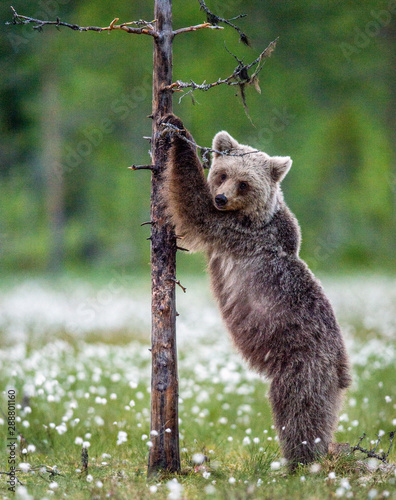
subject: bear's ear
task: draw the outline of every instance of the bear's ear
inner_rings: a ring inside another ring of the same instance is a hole
[[[271,172],[271,176],[275,182],[281,182],[286,175],[290,169],[292,165],[292,159],[288,156],[283,157],[279,156],[275,156],[270,158]]]
[[[239,144],[235,139],[225,131],[220,131],[214,137],[212,145],[212,149],[222,152],[229,150],[236,149],[238,148]],[[213,153],[215,157],[221,156],[217,153]]]

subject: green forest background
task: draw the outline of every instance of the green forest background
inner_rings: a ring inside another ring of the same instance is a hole
[[[243,45],[234,29],[202,30],[177,36],[174,45],[174,79],[212,82],[232,74],[236,61],[227,53],[224,46],[249,63],[273,40],[279,36],[278,46],[260,74],[261,95],[249,87],[246,92],[251,122],[245,113],[235,88],[222,86],[203,93],[195,92],[195,104],[188,95],[178,104],[180,94],[174,94],[174,112],[181,117],[200,145],[210,146],[214,134],[224,128],[239,140],[273,155],[291,155],[294,166],[284,182],[285,199],[301,223],[303,238],[301,255],[313,269],[328,272],[391,270],[396,261],[395,216],[396,173],[396,1],[312,1],[207,0],[207,5],[218,15],[229,18],[244,12],[248,16],[236,22],[251,39],[251,48]],[[8,2],[1,2],[0,13],[0,267],[3,273],[96,270],[122,268],[132,272],[149,269],[149,226],[140,227],[140,223],[149,219],[150,173],[127,170],[128,165],[149,163],[149,144],[142,136],[151,136],[151,104],[152,38],[117,31],[80,33],[65,28],[45,27],[41,34],[28,26],[5,26],[12,17]],[[45,0],[38,2],[19,0],[13,4],[18,13],[44,19],[56,19],[81,25],[107,26],[115,16],[124,21],[153,18],[153,1]],[[173,0],[173,29],[205,22],[205,17],[196,0]],[[203,257],[178,255],[180,267],[190,270],[204,269]]]

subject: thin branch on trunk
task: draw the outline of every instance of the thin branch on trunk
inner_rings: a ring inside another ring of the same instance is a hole
[[[176,135],[186,142],[192,145],[196,148],[200,150],[201,157],[203,162],[203,168],[210,168],[210,153],[215,153],[219,155],[226,156],[233,156],[240,157],[245,156],[251,154],[259,153],[259,150],[254,150],[249,152],[241,153],[237,152],[237,150],[228,150],[220,151],[212,148],[200,146],[193,141],[187,138],[183,133],[183,131],[178,128],[174,125],[170,123],[163,123],[164,130]]]
[[[207,18],[207,22],[215,26],[219,24],[219,23],[223,23],[228,25],[237,31],[240,37],[240,41],[249,46],[250,44],[246,34],[237,26],[230,21],[235,20],[241,18],[246,17],[246,14],[241,14],[230,19],[225,19],[211,12],[206,5],[205,0],[198,0],[200,4],[202,10],[206,11]]]
[[[177,30],[173,31],[173,36],[175,36],[179,34],[193,31],[197,31],[197,30],[206,28],[213,29],[224,29],[223,27],[215,25],[210,24],[212,23],[207,22],[202,24],[197,25],[184,28],[181,28]]]
[[[156,20],[150,21],[151,22],[141,20],[123,23],[118,25],[114,24],[120,19],[115,17],[108,27],[100,27],[92,26],[84,27],[74,24],[70,24],[62,21],[58,18],[54,21],[46,21],[37,19],[27,16],[19,15],[13,7],[11,7],[13,14],[13,22],[7,22],[8,25],[13,24],[21,25],[28,24],[35,24],[32,28],[41,31],[45,25],[54,25],[57,27],[63,26],[73,30],[82,32],[87,31],[93,31],[100,32],[104,31],[121,30],[135,34],[144,34],[156,37],[157,33],[153,26]],[[131,27],[134,25],[143,27]]]
[[[192,93],[196,90],[206,91],[223,84],[230,86],[239,86],[241,96],[246,113],[247,109],[245,95],[245,85],[253,85],[260,94],[261,92],[259,85],[258,75],[263,68],[267,58],[269,58],[275,49],[278,39],[276,37],[255,60],[248,64],[244,64],[238,57],[226,48],[227,51],[236,59],[238,63],[231,75],[223,79],[219,78],[216,82],[198,84],[192,80],[189,82],[185,82],[178,80],[170,85],[165,87],[164,90],[181,91],[185,89],[191,89],[180,97],[179,102],[186,96]],[[253,66],[257,66],[253,74],[249,77],[249,71]]]

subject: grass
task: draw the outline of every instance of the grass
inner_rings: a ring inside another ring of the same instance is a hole
[[[206,284],[189,278],[187,297],[180,295],[178,309],[181,314],[178,327],[182,474],[175,476],[162,475],[147,483],[146,475],[150,422],[150,409],[149,296],[138,283],[104,284],[98,288],[72,281],[50,286],[42,282],[23,283],[0,290],[1,331],[0,376],[3,389],[15,388],[17,395],[17,431],[22,437],[18,444],[16,463],[30,463],[31,470],[17,472],[20,483],[17,498],[128,498],[245,499],[396,498],[396,477],[394,468],[379,468],[378,463],[360,453],[338,457],[325,457],[313,467],[303,467],[290,476],[283,465],[266,395],[268,384],[248,370],[231,346],[207,291]],[[378,433],[384,433],[377,451],[389,448],[389,434],[396,426],[395,350],[391,340],[395,333],[389,319],[377,304],[375,311],[361,297],[385,294],[389,308],[389,281],[370,281],[370,293],[357,296],[362,284],[332,281],[329,285],[344,330],[354,367],[354,383],[347,395],[335,440],[356,444],[364,431],[368,436],[361,444],[367,448],[374,446]],[[7,471],[6,428],[4,416],[1,431],[3,450],[0,456],[0,471]],[[81,472],[81,442],[90,443],[88,472]],[[1,474],[0,491],[3,498],[14,498],[7,488],[7,476]],[[7,396],[4,390],[1,402],[2,411],[7,412]],[[197,465],[197,454],[206,455],[209,461]],[[392,449],[388,462],[395,463],[396,453]],[[120,433],[126,433],[126,440],[118,444]],[[349,292],[356,285],[356,295]],[[79,311],[78,304],[86,304]]]

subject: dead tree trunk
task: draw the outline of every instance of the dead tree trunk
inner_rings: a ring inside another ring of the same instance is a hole
[[[178,418],[178,385],[175,319],[176,314],[175,307],[176,241],[173,229],[165,222],[164,209],[159,196],[162,180],[162,174],[166,163],[167,153],[170,146],[169,133],[165,136],[160,126],[160,121],[164,115],[172,111],[172,90],[163,88],[172,84],[172,0],[156,0],[154,17],[157,21],[157,35],[154,39],[153,93],[152,165],[151,212],[151,262],[152,296],[152,366],[151,395],[151,430],[150,439],[153,444],[149,451],[148,475],[154,474],[161,469],[175,472],[180,469]]]

